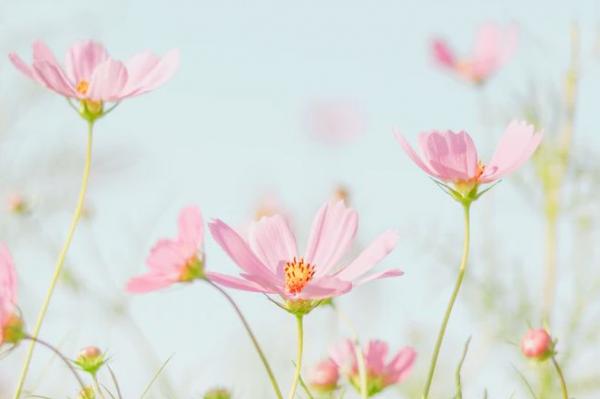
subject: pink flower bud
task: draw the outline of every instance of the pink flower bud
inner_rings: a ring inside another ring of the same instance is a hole
[[[75,362],[82,370],[91,374],[96,374],[99,369],[104,365],[105,361],[104,355],[100,349],[94,346],[90,346],[81,350]]]
[[[308,380],[311,386],[316,390],[327,392],[335,390],[337,387],[339,376],[339,372],[338,367],[334,361],[329,358],[318,363],[315,367],[311,369],[308,376]]]
[[[538,329],[530,329],[522,339],[520,345],[522,353],[527,357],[539,360],[544,360],[552,354],[553,350],[553,342],[551,337],[545,329],[540,328]]]

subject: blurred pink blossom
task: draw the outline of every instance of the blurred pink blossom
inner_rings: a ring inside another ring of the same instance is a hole
[[[389,346],[386,342],[378,340],[372,340],[367,345],[363,352],[367,376],[367,384],[369,396],[379,392],[390,385],[399,383],[405,379],[411,371],[416,359],[416,353],[414,349],[410,347],[405,347],[401,349],[388,361]],[[350,340],[345,340],[333,348],[330,354],[332,359],[338,366],[342,374],[346,376],[355,387],[359,390],[360,384],[360,378],[358,361],[354,343]]]
[[[502,27],[496,24],[488,23],[480,27],[475,38],[475,44],[472,53],[468,56],[463,57],[457,56],[444,39],[436,38],[432,41],[432,51],[435,62],[441,67],[454,73],[463,79],[473,83],[480,84],[485,82],[511,58],[515,51],[517,43],[518,33],[517,27],[513,24],[506,27]]]
[[[551,337],[545,329],[540,328],[538,329],[532,329],[528,330],[521,340],[520,346],[522,353],[527,357],[542,360],[551,355],[553,348],[553,342]]]
[[[20,325],[21,321],[16,314],[17,294],[17,279],[13,259],[8,249],[4,244],[0,244],[0,346],[5,342],[13,341],[9,335],[13,334],[9,330],[15,327],[15,324]]]
[[[364,133],[366,129],[366,117],[362,108],[355,103],[348,101],[337,100],[339,101],[324,101],[316,102],[309,107],[306,118],[306,122],[309,132],[316,138],[330,145],[335,145],[346,144]]]
[[[513,121],[508,126],[498,144],[495,152],[487,166],[478,157],[477,150],[470,136],[464,131],[457,133],[450,131],[442,132],[434,131],[420,134],[419,143],[421,155],[417,154],[401,134],[395,135],[404,150],[416,165],[431,176],[445,182],[459,184],[469,184],[490,183],[514,171],[527,161],[537,148],[541,141],[543,136],[541,132],[536,133],[534,127],[524,122]]]
[[[308,371],[308,382],[313,389],[323,392],[333,391],[337,388],[339,377],[339,372],[337,364],[331,359],[326,359],[321,361]]]
[[[64,69],[59,64],[50,49],[41,41],[33,42],[33,61],[31,66],[26,64],[16,53],[10,53],[9,57],[16,68],[29,78],[57,93],[70,98],[100,102],[117,102],[123,99],[139,95],[155,89],[169,80],[178,68],[179,64],[179,50],[171,50],[165,56],[160,57],[148,51],[137,54],[125,62],[118,61],[110,57],[107,51],[102,44],[89,40],[76,43],[67,52]]]
[[[402,271],[395,269],[363,276],[394,249],[397,239],[397,233],[391,230],[383,233],[353,261],[344,267],[338,267],[340,261],[354,239],[358,225],[358,214],[341,201],[336,203],[329,202],[322,206],[315,217],[304,258],[299,256],[296,246],[296,239],[284,218],[280,215],[262,218],[251,227],[248,240],[244,239],[230,227],[218,219],[211,222],[209,226],[213,238],[230,257],[243,271],[240,278],[214,273],[210,280],[232,288],[279,295],[286,300],[305,299],[322,299],[340,295],[349,291],[354,287],[375,279],[402,275]]]

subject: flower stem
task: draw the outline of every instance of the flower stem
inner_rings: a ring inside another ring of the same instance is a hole
[[[85,388],[85,384],[79,375],[77,371],[73,366],[68,358],[61,353],[60,351],[50,344],[37,338],[30,336],[25,336],[24,340],[27,339],[37,343],[45,347],[51,351],[62,360],[72,373],[75,378],[83,391]]]
[[[248,322],[238,306],[231,296],[219,286],[208,279],[205,279],[206,282],[222,294],[228,301],[231,304],[243,325],[248,335],[252,342],[254,347],[260,358],[267,373],[272,386],[277,398],[280,399],[284,399],[271,367],[263,351]]]
[[[428,399],[436,367],[437,362],[448,323],[453,307],[463,282],[467,266],[470,244],[470,203],[463,203],[464,215],[464,239],[462,259],[460,264],[458,276],[451,296],[446,309],[437,338],[430,364],[427,380],[422,398],[424,399]]]
[[[96,374],[92,374],[92,375],[95,388],[99,395],[101,399],[107,399],[102,391],[101,387]]]
[[[553,355],[551,359],[554,366],[559,377],[561,387],[562,397],[564,399],[569,399],[567,387],[565,378],[561,368],[558,363],[554,355]]]
[[[296,315],[298,335],[297,346],[297,352],[296,367],[291,387],[289,392],[288,399],[294,399],[299,381],[301,372],[303,353],[303,315]]]
[[[36,342],[43,324],[52,296],[61,274],[64,265],[65,259],[74,235],[77,226],[82,213],[88,182],[91,164],[93,135],[93,122],[88,122],[88,135],[85,164],[77,203],[67,235],[65,242],[58,256],[50,284],[38,315],[36,323],[33,331],[32,338],[22,369],[14,396],[14,399],[19,399],[21,395],[31,362]]]

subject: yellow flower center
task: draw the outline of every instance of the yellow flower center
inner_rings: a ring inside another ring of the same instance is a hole
[[[299,294],[304,288],[312,279],[315,273],[314,266],[308,263],[305,263],[303,258],[295,258],[291,261],[286,263],[284,270],[285,274],[285,283],[286,291],[291,294]]]
[[[196,256],[192,256],[187,262],[180,272],[179,279],[180,282],[190,282],[196,279],[204,277],[203,261]]]
[[[82,95],[85,95],[87,92],[89,88],[89,82],[85,80],[82,80],[78,82],[75,88],[78,93]]]

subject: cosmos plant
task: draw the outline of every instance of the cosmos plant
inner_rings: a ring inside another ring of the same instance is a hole
[[[404,273],[394,265],[386,265],[377,271],[373,271],[396,247],[398,233],[392,228],[383,231],[359,252],[352,251],[359,224],[358,212],[340,198],[325,201],[315,214],[306,245],[300,249],[287,215],[276,210],[260,216],[242,233],[218,218],[205,222],[199,205],[189,205],[180,211],[177,221],[177,232],[170,238],[159,239],[150,250],[146,262],[146,270],[123,284],[128,293],[137,295],[165,290],[174,285],[189,287],[208,286],[220,293],[233,309],[256,352],[276,398],[284,399],[282,385],[244,314],[228,290],[239,290],[263,297],[279,310],[291,315],[297,327],[297,343],[293,375],[286,398],[291,399],[302,397],[342,398],[347,387],[352,387],[363,399],[373,397],[409,379],[419,356],[412,346],[398,347],[398,343],[375,339],[362,346],[357,337],[341,339],[333,345],[328,355],[303,375],[305,337],[303,319],[324,306],[336,307],[337,298],[364,284],[393,284],[400,286],[411,276],[395,279]],[[78,399],[121,397],[118,380],[111,370],[114,386],[112,391],[99,381],[98,371],[109,366],[110,357],[96,346],[84,347],[73,361],[39,336],[83,209],[91,163],[93,127],[98,120],[105,117],[123,100],[150,92],[166,83],[178,69],[179,53],[174,49],[162,57],[144,51],[123,62],[113,59],[99,42],[85,41],[73,45],[66,54],[64,66],[60,65],[48,47],[41,42],[33,43],[33,61],[29,65],[14,53],[9,54],[10,61],[23,75],[66,99],[88,125],[88,143],[81,187],[67,236],[57,259],[47,293],[30,332],[18,307],[17,296],[17,277],[12,257],[5,245],[0,246],[0,346],[13,348],[26,339],[30,342],[13,398],[21,399],[36,345],[41,345],[54,352],[70,370],[79,386]],[[419,134],[417,151],[402,134],[397,133],[396,138],[408,158],[463,208],[464,218],[464,243],[456,280],[435,340],[422,393],[422,399],[430,399],[440,353],[452,313],[466,274],[470,249],[470,208],[502,178],[517,170],[530,159],[542,141],[543,135],[532,124],[514,120],[508,125],[489,161],[482,161],[470,135],[464,131],[434,130]],[[474,83],[483,83],[507,61],[514,49],[516,33],[490,25],[479,31],[473,56],[459,59],[444,41],[438,40],[433,45],[434,55],[441,66]],[[536,362],[552,361],[560,381],[564,399],[568,399],[566,380],[556,358],[557,341],[543,328],[528,330],[520,344],[523,356]],[[211,237],[239,270],[239,275],[222,274],[205,253],[205,241]],[[205,394],[206,399],[231,398],[228,389],[217,388]]]

